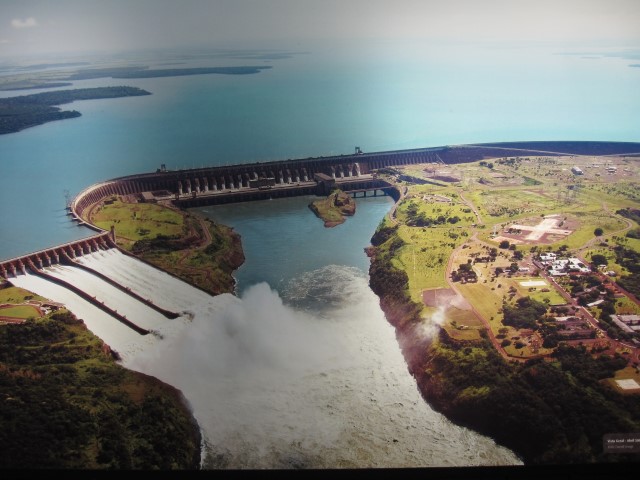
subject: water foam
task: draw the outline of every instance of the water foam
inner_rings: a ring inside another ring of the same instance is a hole
[[[455,425],[429,407],[421,397],[403,359],[392,328],[386,320],[364,274],[359,269],[332,265],[291,279],[280,294],[263,282],[246,289],[241,298],[230,295],[210,296],[169,275],[118,253],[99,253],[84,257],[83,262],[142,294],[152,295],[154,301],[167,298],[189,314],[173,321],[163,321],[158,327],[162,337],[140,336],[65,289],[32,275],[17,277],[16,284],[63,303],[84,319],[90,329],[123,355],[123,366],[154,376],[180,389],[188,400],[201,427],[205,444],[203,460],[204,468],[354,468],[421,467],[517,464],[521,462],[507,449],[497,446],[492,440]],[[70,281],[80,279],[64,268],[57,274]]]
[[[350,267],[329,266],[291,280],[281,296],[264,282],[248,288],[242,297],[213,318],[197,310],[190,328],[138,356],[130,366],[158,376],[179,387],[190,400],[206,438],[205,468],[285,468],[298,467],[331,468],[341,467],[364,468],[517,464],[518,460],[509,450],[496,446],[492,440],[454,425],[430,408],[421,397],[399,350],[393,330],[384,317],[363,273]]]

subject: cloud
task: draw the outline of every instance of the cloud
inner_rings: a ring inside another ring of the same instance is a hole
[[[30,28],[38,26],[38,23],[36,19],[32,17],[29,17],[25,19],[13,19],[11,22],[12,27],[15,28],[19,29],[24,28]]]

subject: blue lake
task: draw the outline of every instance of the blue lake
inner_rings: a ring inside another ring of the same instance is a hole
[[[74,82],[74,88],[123,84],[140,87],[152,92],[151,96],[77,102],[62,108],[80,110],[80,118],[55,122],[0,137],[0,163],[3,169],[0,196],[0,258],[5,259],[89,235],[91,231],[75,226],[65,215],[66,194],[71,197],[90,184],[122,175],[153,171],[163,163],[172,169],[348,153],[359,145],[364,152],[479,142],[531,140],[582,140],[639,141],[640,111],[640,69],[628,67],[629,60],[611,57],[588,59],[548,49],[501,49],[457,47],[393,49],[387,46],[361,51],[310,52],[267,63],[274,67],[254,75],[214,75],[126,80],[103,79]],[[22,95],[29,92],[3,92],[2,96]]]

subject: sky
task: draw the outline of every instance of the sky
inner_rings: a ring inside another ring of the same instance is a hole
[[[0,57],[50,53],[113,52],[142,49],[195,46],[221,48],[297,48],[324,42],[347,42],[354,44],[376,41],[477,42],[504,44],[539,42],[572,46],[640,47],[640,1],[636,0],[176,0],[0,0]]]

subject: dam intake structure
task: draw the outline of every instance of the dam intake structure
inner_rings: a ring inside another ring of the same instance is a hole
[[[394,186],[378,177],[378,170],[416,164],[452,164],[473,162],[487,158],[499,158],[512,156],[613,155],[639,155],[640,144],[617,142],[520,142],[447,146],[366,153],[356,146],[354,154],[250,163],[177,170],[168,170],[164,164],[154,172],[120,177],[92,185],[77,195],[68,207],[73,218],[81,224],[96,228],[86,222],[88,209],[111,196],[131,195],[143,202],[166,202],[184,208],[307,195],[326,196],[335,187],[353,195],[381,191],[398,199],[400,194]]]
[[[393,186],[377,177],[374,170],[394,165],[417,164],[437,161],[437,149],[420,149],[416,150],[368,154],[358,153],[350,155],[222,166],[181,170],[168,170],[164,165],[155,172],[121,177],[92,185],[76,196],[69,206],[71,213],[78,222],[86,223],[88,209],[110,196],[121,195],[134,195],[141,202],[167,202],[181,208],[185,208],[306,195],[328,195],[332,189],[337,187],[346,192],[382,192],[392,195]]]

